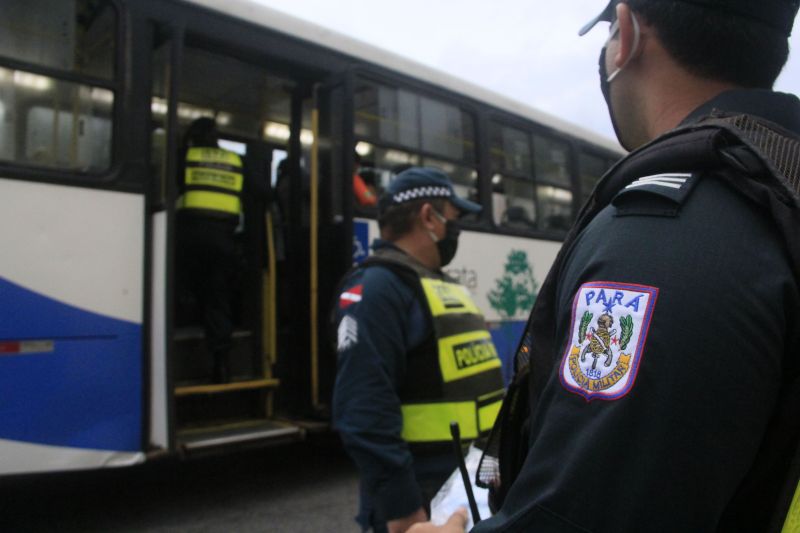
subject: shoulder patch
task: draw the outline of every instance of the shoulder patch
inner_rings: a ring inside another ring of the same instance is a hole
[[[337,351],[341,352],[357,344],[358,342],[358,323],[356,319],[351,316],[347,315],[340,322],[337,333]]]
[[[642,177],[634,181],[617,193],[611,203],[617,208],[617,216],[634,215],[650,215],[673,216],[677,214],[680,207],[692,191],[698,179],[697,174],[685,173],[666,173]]]
[[[590,282],[581,286],[574,298],[569,342],[561,364],[560,380],[564,388],[583,397],[588,401],[595,399],[608,400],[617,400],[628,394],[633,386],[639,369],[659,289],[649,286],[608,282]]]
[[[340,294],[339,301],[339,309],[345,309],[352,305],[361,301],[363,292],[363,284],[359,284],[354,286],[347,289]]]

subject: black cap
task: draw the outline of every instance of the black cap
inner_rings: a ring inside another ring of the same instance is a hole
[[[738,16],[758,21],[775,29],[785,34],[788,38],[791,34],[794,20],[800,6],[800,0],[649,0],[655,2],[678,2],[691,4],[715,11],[723,11]],[[615,18],[616,6],[621,0],[611,0],[605,9],[597,16],[589,22],[579,31],[579,35],[583,35],[589,31],[600,21],[612,22]]]
[[[439,169],[426,167],[411,167],[399,173],[389,185],[379,200],[379,211],[383,212],[389,207],[420,199],[434,199],[439,198],[448,200],[464,214],[481,212],[482,208],[480,205],[457,196],[447,175]]]

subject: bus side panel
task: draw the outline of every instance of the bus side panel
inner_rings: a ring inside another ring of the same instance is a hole
[[[562,243],[527,238],[468,231],[463,231],[459,239],[458,251],[452,262],[444,270],[469,289],[473,298],[486,319],[493,340],[503,365],[503,374],[507,384],[513,373],[513,358],[531,309],[541,286],[560,248]],[[359,262],[367,256],[370,244],[379,234],[376,221],[357,218],[354,222],[353,251],[354,260]]]
[[[144,199],[139,195],[0,179],[0,228],[3,252],[0,267],[0,468],[0,473],[19,472],[20,464],[30,464],[30,470],[48,470],[47,464],[65,468],[83,468],[141,461],[142,434],[142,307]]]

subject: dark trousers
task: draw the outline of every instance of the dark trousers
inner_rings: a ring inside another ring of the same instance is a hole
[[[177,269],[176,274],[179,291],[188,291],[197,301],[199,305],[208,348],[216,356],[224,355],[229,351],[232,345],[233,322],[232,299],[235,278],[237,271],[237,254],[234,232],[236,225],[235,221],[200,216],[179,211],[177,219]]]

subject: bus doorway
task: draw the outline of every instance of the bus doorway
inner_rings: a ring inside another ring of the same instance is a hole
[[[280,441],[303,438],[305,430],[287,419],[297,393],[305,388],[310,327],[307,320],[308,277],[301,251],[308,249],[307,169],[310,146],[310,83],[263,67],[259,61],[248,63],[189,39],[177,54],[166,54],[174,67],[173,88],[164,65],[155,64],[152,114],[154,145],[164,146],[164,157],[172,159],[172,175],[167,177],[165,210],[171,211],[167,245],[171,274],[167,276],[167,303],[166,366],[171,446],[187,454],[260,441]],[[242,174],[242,187],[234,191],[240,200],[239,220],[233,236],[235,266],[228,281],[230,312],[233,331],[227,356],[228,379],[216,377],[204,294],[183,281],[206,274],[205,265],[183,261],[179,250],[182,211],[187,210],[186,190],[219,193],[211,182],[187,188],[187,168],[195,168],[186,143],[189,130],[200,118],[212,119],[218,133],[217,150],[241,165],[217,170]],[[160,132],[172,141],[158,143],[156,137]],[[170,132],[170,115],[174,126]]]

